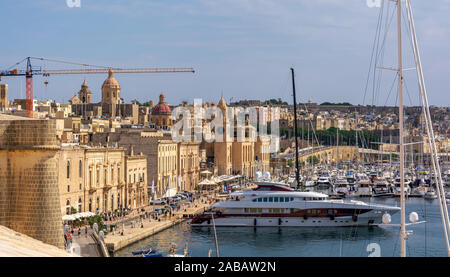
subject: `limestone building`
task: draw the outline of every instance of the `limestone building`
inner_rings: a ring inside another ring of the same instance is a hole
[[[8,85],[6,84],[0,84],[0,111],[5,111],[9,108],[8,91]]]
[[[132,147],[136,153],[142,152],[147,158],[147,164],[146,168],[147,172],[147,183],[149,187],[148,193],[150,197],[157,197],[172,196],[176,194],[177,190],[177,169],[178,147],[177,143],[165,137],[161,131],[151,129],[144,131],[137,129],[131,129],[121,128],[114,132],[96,133],[91,136],[91,141],[96,144],[117,143],[118,146],[123,147],[129,151]],[[153,190],[151,189],[153,184]]]
[[[72,110],[74,114],[86,118],[99,117],[103,117],[107,119],[113,119],[117,117],[128,119],[134,124],[139,124],[139,105],[135,103],[122,103],[121,94],[121,88],[114,76],[114,71],[110,68],[107,79],[103,82],[101,90],[102,94],[101,101],[100,103],[92,103],[92,94],[85,80],[83,83],[77,97],[71,98]]]
[[[153,109],[151,113],[151,121],[154,126],[159,129],[159,128],[164,129],[168,129],[172,128],[173,124],[171,110],[167,103],[165,101],[165,95],[161,94],[159,98],[159,102]]]
[[[124,208],[125,186],[125,154],[123,148],[103,147],[93,147],[73,145],[63,146],[58,155],[58,168],[60,183],[61,201],[61,209],[64,214],[72,213],[72,208],[78,211],[88,211],[98,213],[115,211],[117,209]]]
[[[134,150],[132,147],[129,155],[125,156],[125,172],[126,176],[125,201],[126,206],[133,209],[141,207],[148,205],[148,194],[147,171],[147,158],[141,152],[138,156],[134,154]]]
[[[200,143],[192,142],[179,142],[178,145],[178,158],[177,156],[178,164],[178,175],[180,179],[179,189],[189,191],[194,191],[199,182],[200,162],[199,158],[200,156]]]

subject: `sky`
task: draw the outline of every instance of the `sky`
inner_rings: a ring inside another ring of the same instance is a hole
[[[297,96],[300,102],[348,102],[355,104],[396,105],[395,92],[388,92],[395,75],[391,71],[382,73],[384,80],[379,95],[365,90],[373,44],[380,8],[367,6],[367,0],[172,0],[163,1],[143,0],[80,0],[81,7],[69,7],[65,0],[16,0],[0,2],[2,21],[0,40],[0,70],[6,69],[28,56],[41,57],[88,64],[127,68],[160,67],[193,67],[196,73],[115,75],[121,86],[121,97],[127,102],[136,99],[142,102],[152,100],[156,102],[163,91],[169,104],[177,104],[183,101],[192,102],[194,98],[218,102],[222,94],[227,102],[248,99],[264,100],[278,97],[292,104],[291,66],[295,69]],[[450,0],[412,0],[415,21],[430,104],[440,106],[450,106],[450,79],[447,75],[450,71]],[[102,83],[107,75],[89,75],[35,76],[34,81],[34,97],[39,100],[50,99],[65,103],[79,90],[85,78],[92,92],[94,102],[100,101]],[[9,83],[9,99],[25,98],[25,81],[23,77],[3,78],[2,83]],[[405,105],[420,105],[414,71],[409,71],[404,75],[408,88]],[[385,67],[396,66],[395,47],[386,46]],[[34,65],[47,69],[78,68],[56,63],[34,61]],[[389,34],[386,45],[396,46],[395,36]],[[405,67],[414,66],[411,56],[405,55]],[[405,53],[411,52],[405,31]]]

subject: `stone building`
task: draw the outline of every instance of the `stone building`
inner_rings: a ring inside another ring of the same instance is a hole
[[[179,142],[178,145],[178,158],[177,156],[178,164],[178,174],[180,181],[179,187],[181,190],[192,191],[195,189],[199,182],[200,162],[199,158],[200,156],[200,143],[192,142]]]
[[[58,185],[58,179],[57,154],[59,150],[57,143],[55,121],[47,120],[39,120],[0,114],[0,224],[44,242],[62,248],[64,244],[63,233],[61,222],[60,197]]]
[[[58,155],[58,169],[60,182],[61,204],[61,209],[65,214],[71,213],[72,207],[78,211],[88,211],[98,213],[115,211],[117,209],[124,208],[125,186],[125,178],[124,174],[125,166],[125,154],[123,148],[103,147],[93,147],[73,145],[63,146]]]
[[[215,166],[219,175],[243,175],[252,178],[257,170],[268,170],[270,167],[270,154],[264,152],[269,150],[270,141],[266,140],[262,140],[258,137],[254,139],[252,135],[256,135],[256,130],[249,123],[249,118],[245,117],[245,125],[242,129],[242,138],[238,142],[238,133],[240,129],[236,126],[231,130],[231,134],[227,133],[227,126],[231,119],[227,119],[227,105],[222,96],[217,106],[222,110],[223,118],[223,142],[217,141],[209,143],[202,143],[202,148],[206,150],[208,157],[213,157]]]
[[[93,147],[74,144],[64,144],[57,156],[58,162],[59,186],[61,205],[61,212],[64,214],[72,214],[73,208],[77,212],[82,212],[89,211],[98,213],[115,211],[117,209],[125,208],[129,207],[134,209],[144,206],[148,204],[146,173],[147,160],[143,154],[136,155],[132,152],[126,156],[123,148],[113,147]]]
[[[87,85],[86,81],[84,81],[79,92],[78,100],[71,98],[72,104],[72,110],[75,115],[83,116],[84,118],[93,117],[103,117],[107,119],[112,119],[118,117],[131,120],[132,124],[139,124],[139,105],[135,103],[122,103],[121,97],[121,88],[114,76],[114,72],[111,68],[108,74],[108,78],[103,82],[102,89],[102,97],[100,103],[91,103],[92,94]]]
[[[165,101],[165,95],[161,94],[159,98],[159,102],[153,109],[151,113],[151,121],[154,126],[159,129],[159,128],[164,129],[168,129],[172,128],[173,124],[171,110],[167,103]]]
[[[4,111],[8,109],[9,108],[8,91],[8,85],[6,84],[0,84],[0,111]]]
[[[148,194],[147,171],[147,158],[141,152],[139,155],[135,155],[132,147],[129,155],[125,156],[125,171],[126,177],[125,200],[125,206],[134,209],[148,205]]]
[[[151,129],[144,131],[137,129],[129,129],[124,128],[118,129],[114,132],[96,133],[91,136],[91,142],[104,144],[111,143],[117,143],[119,147],[124,147],[129,151],[132,147],[136,153],[142,152],[147,158],[147,181],[150,188],[154,186],[154,192],[150,189],[149,196],[155,197],[172,196],[176,194],[177,190],[177,169],[178,147],[177,143],[165,137],[161,131]]]
[[[85,79],[81,87],[81,89],[78,93],[78,98],[80,99],[81,103],[88,104],[89,104],[93,101],[91,100],[92,94],[90,90],[86,81]]]

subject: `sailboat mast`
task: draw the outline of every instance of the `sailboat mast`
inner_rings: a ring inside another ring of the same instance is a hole
[[[401,0],[397,0],[397,18],[398,40],[398,91],[399,113],[399,135],[400,157],[400,186],[401,194],[400,192],[401,220],[401,257],[406,257],[406,241],[405,218],[405,204],[404,181],[404,150],[403,115],[403,106],[402,83],[403,79],[402,72],[403,74],[402,61],[402,41],[401,36],[402,32],[401,27]]]
[[[295,164],[295,170],[297,186],[300,185],[299,179],[299,165],[298,150],[299,152],[298,145],[298,136],[297,121],[296,96],[295,83],[294,74],[294,70],[295,69],[291,68],[292,79],[293,93],[294,114],[294,124],[295,144],[295,155],[296,159]]]

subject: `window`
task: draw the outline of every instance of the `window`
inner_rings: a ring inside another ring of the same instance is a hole
[[[80,159],[79,164],[79,177],[82,177],[82,162]]]
[[[273,202],[273,197],[269,197],[269,202]]]
[[[267,197],[264,197],[263,200],[263,202],[268,202],[267,199],[268,201]]]
[[[80,182],[79,186],[79,190],[82,190],[82,184]]]
[[[285,198],[284,197],[280,197],[279,202],[284,202]]]
[[[71,178],[70,177],[70,161],[67,161],[67,179]]]
[[[274,197],[274,202],[278,202],[279,200],[279,198],[278,197]]]
[[[258,198],[257,201],[258,202],[262,202],[263,199],[262,198]]]
[[[70,192],[70,185],[68,185],[67,188],[67,192]]]
[[[285,202],[289,202],[290,200],[290,198],[289,197],[285,197]]]

